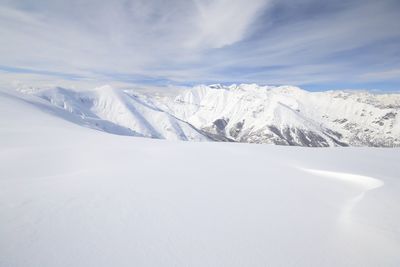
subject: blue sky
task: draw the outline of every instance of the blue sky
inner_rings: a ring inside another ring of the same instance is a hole
[[[354,89],[400,90],[400,0],[350,0],[346,1],[302,0],[125,0],[106,1],[102,0],[0,0],[0,79],[43,82],[56,81],[112,83],[163,85],[192,85],[202,83],[254,83],[274,85],[287,84],[295,85],[311,90],[344,89]]]

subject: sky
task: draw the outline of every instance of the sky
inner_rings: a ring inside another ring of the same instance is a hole
[[[0,0],[0,80],[16,82],[55,83],[67,82],[84,84],[97,83],[112,83],[166,86],[176,85],[187,86],[216,83],[255,83],[267,85],[294,85],[311,90],[349,89],[400,90],[400,0],[355,0],[339,1],[315,0],[94,0]]]

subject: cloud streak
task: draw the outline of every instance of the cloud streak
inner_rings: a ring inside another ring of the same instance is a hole
[[[352,0],[340,3],[311,0],[248,0],[194,0],[190,1],[132,0],[101,1],[97,0],[45,0],[41,1],[23,0],[0,0],[0,56],[3,73],[18,69],[28,69],[30,74],[66,73],[87,80],[109,81],[146,82],[181,84],[216,82],[254,82],[272,84],[320,85],[333,87],[337,83],[346,81],[350,84],[370,82],[374,84],[389,81],[400,86],[400,78],[395,70],[400,69],[400,41],[399,18],[400,4],[393,0],[371,1]]]

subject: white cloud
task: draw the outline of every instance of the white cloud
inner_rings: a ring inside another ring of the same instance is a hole
[[[228,0],[196,0],[197,14],[195,14],[195,31],[191,33],[191,38],[186,44],[191,47],[195,47],[207,45],[213,48],[218,48],[229,45],[241,40],[246,34],[246,32],[267,4],[267,0],[254,0],[250,1],[246,0],[238,0],[234,1]]]
[[[364,73],[377,73],[399,68],[398,45],[383,47],[388,39],[396,45],[396,38],[400,39],[400,30],[397,26],[399,6],[393,0],[371,1],[350,0],[346,5],[323,14],[301,14],[316,4],[317,0],[296,1],[292,0],[173,0],[169,1],[153,0],[117,0],[113,1],[99,0],[0,0],[0,65],[7,66],[76,74],[90,79],[109,80],[118,75],[140,77],[152,77],[181,82],[226,81],[244,81],[266,83],[313,83],[343,80],[365,80]],[[231,75],[230,68],[254,69]],[[395,79],[386,75],[375,75],[373,79]],[[285,8],[294,8],[295,12],[286,14]],[[362,52],[353,51],[361,48],[366,50]],[[277,9],[283,2],[287,5]],[[275,70],[273,66],[284,66]],[[297,9],[303,5],[306,9]]]
[[[12,6],[0,8],[1,35],[3,44],[0,48],[0,54],[3,64],[15,66],[42,68],[56,68],[60,70],[89,70],[115,72],[121,71],[130,72],[143,72],[146,67],[151,67],[169,62],[189,62],[198,58],[204,49],[219,47],[240,41],[251,22],[255,19],[263,6],[264,0],[256,0],[247,4],[243,0],[226,2],[226,0],[204,1],[136,1],[71,1],[57,1],[57,5],[50,1],[46,4],[42,3],[35,9],[18,9]]]
[[[394,79],[399,79],[400,75],[400,69],[391,69],[389,70],[373,72],[366,73],[361,75],[361,79],[362,78],[366,80],[376,80],[389,79],[387,80]]]

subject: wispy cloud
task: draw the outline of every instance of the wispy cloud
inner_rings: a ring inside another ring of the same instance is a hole
[[[6,78],[4,72],[20,74],[26,70],[26,74],[68,79],[71,75],[83,80],[116,81],[146,83],[178,83],[185,84],[207,82],[253,82],[275,84],[326,84],[347,81],[351,83],[370,81],[375,85],[381,81],[400,82],[397,72],[389,72],[400,68],[400,38],[399,19],[400,5],[397,0],[366,1],[354,0],[343,2],[308,0],[234,0],[173,0],[169,1],[153,0],[118,0],[114,1],[96,0],[45,0],[41,1],[25,0],[0,0],[0,60],[3,70],[0,76]]]
[[[219,48],[233,44],[243,39],[249,30],[250,32],[249,26],[253,23],[266,7],[268,0],[256,0],[250,1],[246,0],[230,1],[232,0],[205,1],[195,0],[196,14],[194,14],[194,31],[189,34],[190,37],[187,43],[190,47],[202,47],[207,46],[211,48]]]
[[[400,75],[400,69],[390,69],[392,70],[388,70],[382,71],[372,72],[361,75],[361,77],[367,80],[386,79],[399,79]]]

